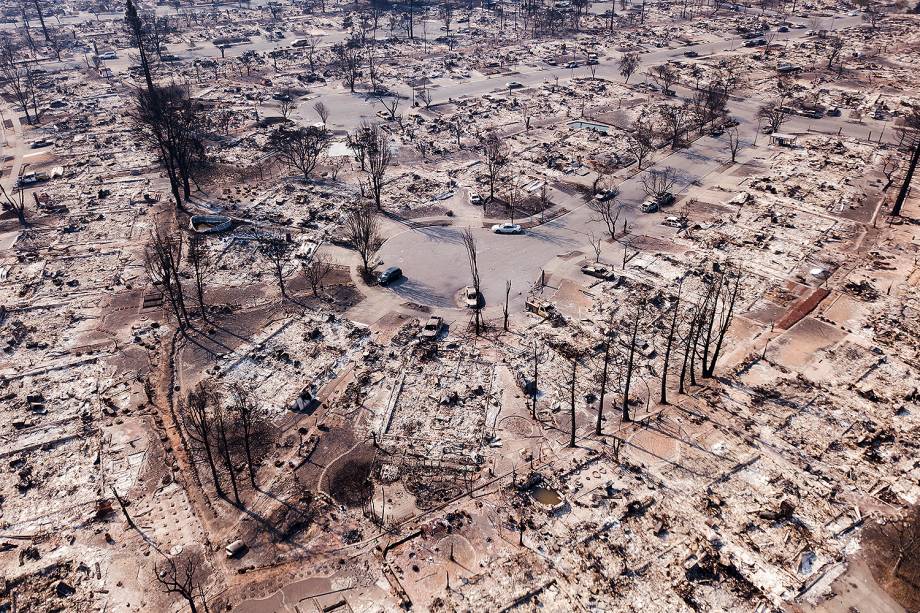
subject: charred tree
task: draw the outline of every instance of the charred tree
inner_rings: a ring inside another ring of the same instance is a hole
[[[272,267],[273,272],[280,291],[282,301],[287,298],[284,267],[287,263],[291,249],[291,244],[282,237],[272,237],[265,240],[260,244],[259,249],[260,254],[268,260]]]
[[[570,382],[570,432],[569,447],[576,447],[576,413],[575,398],[576,386],[577,364],[577,355],[573,354],[570,358],[572,368]]]
[[[192,233],[189,239],[188,253],[187,260],[192,270],[192,274],[195,285],[196,296],[200,315],[205,322],[209,321],[208,309],[205,297],[205,290],[206,278],[210,272],[212,262],[203,237],[196,233]]]
[[[185,329],[190,324],[184,300],[184,293],[181,280],[180,268],[184,246],[184,242],[182,234],[167,225],[159,225],[153,231],[145,248],[144,257],[144,265],[147,273],[154,285],[159,287],[160,291],[166,295],[180,331],[185,335]]]
[[[357,252],[362,261],[364,275],[369,275],[371,271],[371,262],[383,244],[383,239],[376,210],[368,203],[359,206],[349,214],[344,225],[345,235],[352,249]]]
[[[643,304],[640,304],[637,308],[631,336],[625,379],[622,408],[622,422],[630,422],[629,405],[629,395],[634,367],[634,357],[636,346],[636,342]]]
[[[471,274],[472,283],[477,299],[477,303],[474,308],[475,334],[479,336],[481,327],[481,315],[480,300],[481,294],[480,279],[478,267],[478,259],[476,241],[469,227],[462,232],[462,239],[466,252]]]
[[[610,355],[610,334],[605,334],[603,365],[600,384],[600,390],[595,434],[599,436],[602,435],[603,412],[608,378]]]
[[[215,431],[217,436],[217,449],[230,479],[234,499],[237,505],[242,505],[239,489],[237,470],[233,455],[235,450],[232,428],[234,424],[231,420],[231,416],[220,403],[214,405],[213,410]]]
[[[148,94],[155,97],[155,87],[152,78],[149,59],[147,55],[147,44],[146,27],[135,6],[131,0],[127,0],[126,9],[126,21],[131,37],[131,42],[137,50],[139,58],[140,67],[146,82]]]
[[[194,444],[192,452],[203,454],[212,478],[217,495],[221,497],[225,495],[217,468],[216,429],[212,407],[220,401],[219,396],[211,384],[207,382],[202,382],[189,393],[184,403],[180,404],[181,418],[190,441]]]
[[[680,297],[682,286],[682,282],[678,287],[678,291],[674,307],[674,311],[670,328],[666,344],[665,354],[664,354],[661,380],[660,399],[660,404],[668,404],[667,397],[667,377],[672,347],[678,320],[678,315],[680,304]]]
[[[704,362],[703,367],[703,375],[705,379],[713,376],[718,358],[726,335],[732,321],[733,316],[742,276],[740,270],[735,273],[734,284],[727,283],[723,282],[724,294],[721,300],[721,306],[719,313],[718,329],[714,347],[711,359],[708,364]]]

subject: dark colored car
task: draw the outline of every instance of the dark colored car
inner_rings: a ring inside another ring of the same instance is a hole
[[[402,272],[400,268],[394,266],[388,268],[381,273],[378,277],[378,283],[384,286],[402,277]]]

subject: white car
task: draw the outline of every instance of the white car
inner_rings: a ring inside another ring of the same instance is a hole
[[[519,224],[506,223],[502,224],[494,224],[491,228],[494,233],[501,234],[519,234],[523,233],[523,229]]]
[[[467,308],[477,308],[479,304],[479,294],[473,286],[466,286],[463,291],[464,303]]]
[[[474,191],[470,191],[468,196],[470,204],[474,205],[478,205],[482,204],[482,198],[478,193]]]
[[[509,81],[505,86],[509,89],[515,89],[522,88],[523,84],[517,81]]]

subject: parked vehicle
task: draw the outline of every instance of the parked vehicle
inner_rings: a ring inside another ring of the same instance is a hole
[[[236,540],[226,546],[225,550],[227,558],[233,558],[240,557],[248,548],[244,541],[240,540]]]
[[[522,88],[523,84],[517,81],[509,81],[505,86],[509,89],[515,89]]]
[[[686,225],[685,220],[679,217],[674,216],[666,217],[662,224],[669,227],[682,228]]]
[[[523,233],[523,229],[519,224],[506,223],[502,224],[496,224],[491,227],[492,232],[499,234],[519,234]]]
[[[543,301],[536,298],[531,298],[526,301],[525,305],[525,309],[529,312],[533,313],[541,317],[548,318],[555,317],[556,314],[555,307],[552,303]]]
[[[378,283],[383,286],[385,286],[394,281],[402,277],[402,272],[400,268],[393,266],[383,271],[378,277]]]
[[[420,333],[421,340],[435,340],[443,327],[443,318],[438,316],[432,316],[427,320]]]
[[[464,303],[467,308],[477,308],[479,305],[479,294],[473,286],[466,286],[463,291],[463,295]]]
[[[612,270],[600,264],[589,264],[581,267],[581,273],[603,280],[612,280],[616,278],[616,273]]]
[[[650,213],[655,212],[659,210],[659,204],[654,200],[651,199],[644,202],[641,206],[641,211],[645,213]]]
[[[474,191],[470,191],[468,197],[470,204],[475,205],[481,205],[483,201],[481,197],[478,193]]]
[[[615,198],[618,193],[618,191],[614,189],[605,189],[595,194],[594,199],[600,201],[606,201]]]
[[[676,199],[675,195],[670,192],[666,192],[659,195],[656,199],[657,204],[662,207],[671,205]]]

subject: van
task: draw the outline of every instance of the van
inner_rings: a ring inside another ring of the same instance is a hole
[[[400,268],[394,266],[388,268],[381,273],[378,277],[378,283],[383,286],[385,286],[394,281],[402,277],[402,272]]]

